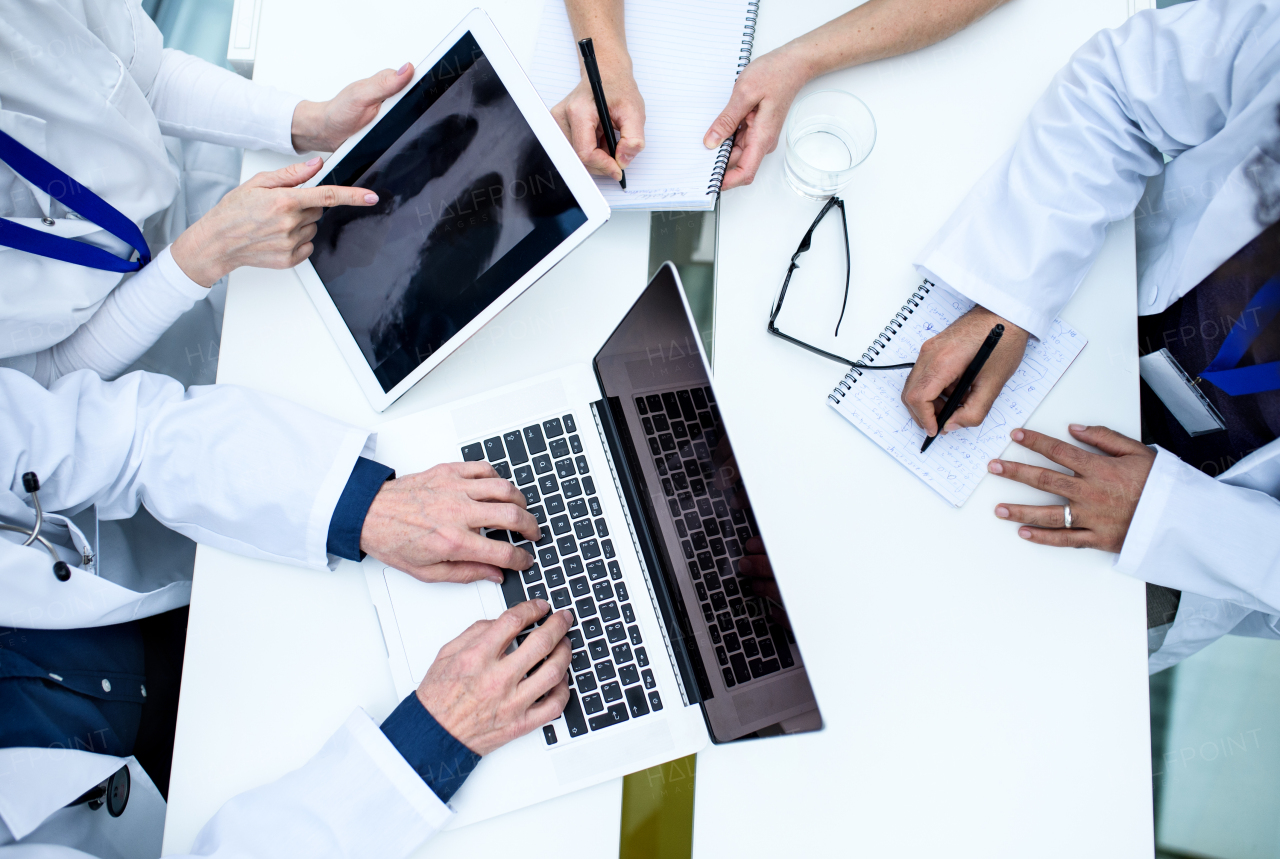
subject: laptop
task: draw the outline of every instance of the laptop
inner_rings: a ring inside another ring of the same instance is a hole
[[[487,15],[479,9],[472,11],[416,68],[410,85],[382,105],[378,119],[344,143],[307,186],[334,184],[372,189],[381,198],[373,207],[331,207],[318,222],[312,256],[294,269],[370,403],[379,412],[388,407],[608,219],[608,205]]]
[[[377,458],[406,474],[444,461],[485,460],[520,489],[542,529],[536,544],[502,530],[486,533],[492,539],[513,540],[537,558],[526,572],[506,571],[503,583],[427,584],[369,558],[362,564],[382,629],[397,693],[403,696],[415,689],[441,647],[479,618],[494,618],[508,607],[534,597],[574,611],[570,700],[561,717],[486,757],[452,801],[458,827],[696,752],[709,741],[720,742],[819,728],[822,722],[797,643],[781,605],[756,597],[737,569],[746,553],[763,553],[763,544],[717,403],[705,354],[674,265],[665,262],[590,364],[580,364],[385,424],[378,429]]]

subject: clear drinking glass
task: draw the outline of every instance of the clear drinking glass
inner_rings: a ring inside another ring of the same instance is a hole
[[[810,93],[794,105],[787,120],[784,172],[789,185],[803,196],[813,199],[824,199],[838,193],[849,181],[855,168],[870,154],[876,140],[876,125],[872,113],[863,101],[850,93],[836,90],[827,90]]]

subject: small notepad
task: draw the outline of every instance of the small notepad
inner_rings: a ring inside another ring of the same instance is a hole
[[[904,466],[954,505],[963,505],[986,474],[988,461],[999,456],[1009,443],[1012,430],[1021,427],[1083,349],[1088,340],[1068,324],[1057,318],[1045,339],[1030,339],[1021,365],[1006,384],[982,425],[941,435],[923,455],[919,451],[926,436],[900,400],[910,370],[850,370],[829,396],[831,406]],[[925,280],[861,357],[867,366],[915,362],[922,345],[974,306],[974,302]]]
[[[615,209],[712,209],[727,165],[731,142],[709,151],[702,143],[706,131],[728,103],[738,73],[750,60],[759,0],[628,0],[625,6],[627,40],[635,77],[646,107],[645,148],[626,169],[628,187],[624,192],[613,178],[594,177],[610,206]],[[580,81],[577,47],[562,0],[547,0],[529,76],[548,109],[560,102]]]

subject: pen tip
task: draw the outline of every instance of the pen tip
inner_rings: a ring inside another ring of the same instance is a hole
[[[620,184],[622,190],[626,190],[627,184],[626,186],[626,182],[625,169],[621,173]]]

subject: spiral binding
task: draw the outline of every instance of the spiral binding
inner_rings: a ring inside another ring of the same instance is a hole
[[[760,0],[749,0],[736,75],[740,75],[751,60],[760,4]],[[732,135],[721,144],[715,161],[707,191],[708,194],[719,194],[736,135]]]
[[[920,306],[935,284],[926,279],[912,294],[905,304],[893,316],[883,330],[871,343],[861,357],[860,364],[872,365],[895,334],[904,327],[909,318]],[[828,398],[838,406],[863,374],[857,366],[852,366],[849,371],[837,385]]]

